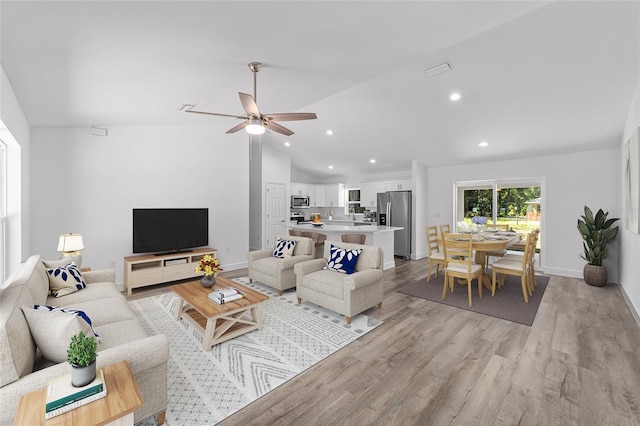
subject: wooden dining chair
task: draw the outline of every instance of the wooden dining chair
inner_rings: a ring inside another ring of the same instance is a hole
[[[444,257],[444,252],[439,249],[441,245],[437,233],[437,226],[430,226],[426,228],[426,233],[428,248],[428,270],[426,280],[426,282],[430,282],[430,278],[432,273],[432,269],[435,265],[435,277],[437,277],[441,265],[444,269],[445,264]]]
[[[501,250],[494,250],[485,252],[485,259],[486,261],[485,268],[487,268],[491,257],[497,258],[501,258],[508,254],[506,249]],[[509,224],[501,224],[493,223],[486,225],[485,230],[495,230],[505,232],[509,231]]]
[[[450,224],[441,224],[440,226],[439,224],[440,234],[441,236],[445,234],[446,233],[451,233],[451,228]]]
[[[366,234],[342,234],[341,237],[341,242],[360,244],[364,244],[366,239]]]
[[[501,282],[500,285],[502,288],[504,281],[504,276],[507,275],[519,276],[521,280],[521,286],[525,303],[528,303],[530,297],[533,293],[533,283],[534,277],[530,276],[533,271],[530,267],[531,261],[531,256],[535,251],[535,244],[536,238],[533,233],[528,233],[525,249],[525,253],[520,262],[509,259],[500,259],[492,264],[492,296],[495,295],[497,275],[502,275],[500,278]]]
[[[443,287],[442,300],[445,300],[448,288],[453,292],[455,284],[455,278],[465,279],[467,284],[468,294],[468,303],[471,308],[472,304],[472,281],[477,279],[479,297],[482,298],[482,286],[483,266],[473,263],[472,234],[467,234],[444,233],[442,238],[444,249],[445,269],[445,278]]]
[[[531,290],[534,290],[537,285],[537,281],[535,271],[535,256],[537,248],[537,243],[539,238],[540,230],[539,228],[531,231],[534,239],[532,243],[533,244],[533,248],[529,255],[529,259],[528,259],[530,271],[529,270],[530,279],[533,285]],[[524,254],[522,255],[510,253],[504,256],[503,259],[507,260],[516,261],[521,261]],[[525,239],[524,247],[526,248],[527,240]]]
[[[294,236],[302,236],[303,231],[294,230],[290,229],[289,231],[289,235]]]

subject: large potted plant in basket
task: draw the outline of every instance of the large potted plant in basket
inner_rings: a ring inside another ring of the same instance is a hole
[[[584,255],[580,256],[588,262],[585,266],[583,272],[584,279],[587,284],[594,286],[604,286],[607,282],[607,272],[606,267],[602,265],[603,261],[607,256],[607,245],[613,242],[618,234],[618,227],[613,225],[620,218],[612,218],[608,219],[608,211],[606,214],[601,208],[594,216],[591,210],[586,205],[584,208],[584,214],[578,221],[577,226],[583,240]]]
[[[75,387],[81,387],[90,383],[95,379],[96,374],[97,343],[94,336],[86,336],[83,331],[81,331],[72,337],[67,352],[67,359],[72,368],[71,373],[72,385]]]

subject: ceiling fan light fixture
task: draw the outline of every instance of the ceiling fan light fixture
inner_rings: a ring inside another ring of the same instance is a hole
[[[266,129],[265,128],[260,120],[254,119],[249,119],[247,126],[245,128],[247,133],[254,135],[260,135],[264,134]]]

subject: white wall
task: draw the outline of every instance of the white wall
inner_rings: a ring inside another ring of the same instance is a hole
[[[7,144],[8,176],[7,223],[6,227],[7,239],[6,268],[5,272],[7,276],[29,255],[28,237],[30,232],[28,219],[29,211],[29,165],[30,139],[30,128],[3,68],[0,67],[0,138]]]
[[[428,175],[427,168],[420,163],[414,160],[412,163],[412,173],[413,189],[412,206],[413,212],[412,221],[413,225],[412,246],[412,260],[421,259],[428,256],[428,251],[426,237],[426,227],[429,226],[428,219],[429,212],[428,205]]]
[[[543,210],[543,225],[541,237],[543,241],[542,256],[543,268],[545,272],[564,276],[581,277],[585,261],[580,258],[582,251],[582,240],[577,230],[577,220],[585,205],[610,212],[610,216],[619,216],[622,210],[619,195],[620,176],[616,173],[612,172],[620,167],[620,149],[616,148],[544,157],[472,164],[427,169],[427,222],[429,226],[453,222],[453,186],[455,181],[465,181],[535,177],[543,177],[546,181]],[[609,256],[605,262],[609,272],[609,281],[617,283],[618,275],[617,261],[618,253],[618,241],[609,249]]]
[[[249,174],[247,137],[225,135],[219,126],[123,126],[108,128],[108,137],[91,136],[88,128],[53,128],[31,129],[31,251],[49,259],[60,257],[56,250],[59,233],[76,232],[83,234],[86,248],[83,252],[83,265],[98,269],[108,267],[111,260],[116,260],[117,283],[123,283],[123,257],[132,255],[132,209],[162,207],[208,207],[210,212],[209,245],[216,248],[223,269],[230,270],[246,267],[246,254],[248,250]]]
[[[640,270],[640,235],[627,230],[623,224],[620,231],[620,238],[621,242],[620,251],[620,283],[625,294],[635,309],[636,314],[640,314]],[[639,80],[626,123],[621,144],[622,148],[632,134],[640,125],[640,78]],[[624,186],[624,176],[625,166],[621,148],[619,162],[620,177],[619,185],[620,191]]]

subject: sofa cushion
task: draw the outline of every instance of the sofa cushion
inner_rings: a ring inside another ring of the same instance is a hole
[[[27,322],[20,308],[23,305],[31,305],[44,302],[48,291],[48,281],[46,277],[45,269],[38,255],[34,255],[20,265],[16,270],[7,280],[0,291],[0,387],[13,382],[33,371],[36,350],[36,346],[31,336]]]
[[[260,259],[253,263],[252,268],[255,271],[263,273],[272,276],[276,276],[278,270],[282,268],[282,262],[277,258],[271,257]]]
[[[148,336],[136,318],[117,322],[115,322],[95,327],[97,332],[101,335],[101,338],[98,352],[111,348],[145,338]]]
[[[346,249],[337,247],[331,244],[329,252],[330,256],[327,263],[326,269],[347,274],[351,274],[356,271],[355,266],[362,249]]]
[[[276,243],[273,252],[272,256],[278,258],[282,258],[294,256],[293,255],[296,243],[296,240],[288,240],[279,238]]]
[[[86,283],[83,278],[79,268],[72,261],[72,263],[54,268],[47,269],[47,273],[49,278],[49,285],[51,293],[54,297],[60,297],[77,291],[86,288]]]
[[[302,286],[309,289],[336,299],[343,300],[344,298],[344,283],[345,275],[339,274],[334,271],[325,269],[304,276],[302,280]]]
[[[45,304],[50,305],[75,307],[73,308],[82,309],[77,306],[80,303],[88,301],[97,301],[112,297],[123,297],[121,292],[116,287],[113,282],[97,282],[95,283],[88,284],[86,288],[80,291],[56,298],[53,295],[48,297]]]
[[[42,307],[45,309],[32,308],[27,306],[23,306],[22,311],[27,321],[31,334],[42,354],[44,358],[58,363],[66,361],[66,353],[71,337],[81,331],[88,335],[95,334],[90,320],[84,312],[79,316],[78,311],[67,309],[68,310],[50,309],[54,307]]]
[[[119,322],[131,319],[136,319],[128,305],[123,295],[107,298],[102,298],[98,300],[89,300],[71,305],[73,308],[81,310],[87,313],[91,318],[94,328],[111,323]],[[104,308],[108,305],[108,309]]]

